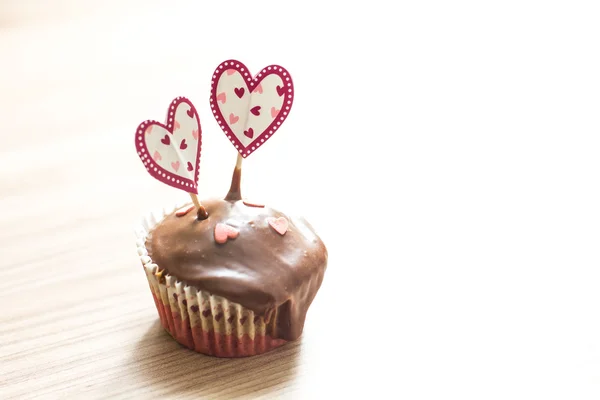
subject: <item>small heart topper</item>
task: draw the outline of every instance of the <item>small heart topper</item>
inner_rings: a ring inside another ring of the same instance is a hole
[[[153,120],[148,120],[140,124],[135,135],[135,144],[139,156],[150,175],[163,183],[190,193],[197,194],[197,185],[199,174],[199,164],[201,148],[201,127],[198,114],[194,106],[187,98],[177,97],[171,104],[167,112],[166,125]]]
[[[261,70],[256,76],[252,77],[247,67],[241,62],[234,60],[229,60],[220,64],[215,71],[212,79],[210,100],[212,112],[221,128],[237,150],[243,157],[247,157],[273,135],[289,115],[294,95],[294,86],[289,72],[281,66],[275,65],[268,66]]]

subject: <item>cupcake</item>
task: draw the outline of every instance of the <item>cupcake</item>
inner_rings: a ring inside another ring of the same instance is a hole
[[[138,232],[138,250],[163,327],[179,343],[198,352],[219,357],[241,357],[259,354],[299,338],[302,332],[307,311],[322,282],[327,263],[327,248],[304,218],[292,218],[277,210],[261,205],[244,202],[239,195],[240,171],[236,169],[230,191],[224,199],[211,199],[202,202],[208,214],[208,219],[199,220],[192,205],[150,215],[144,219]]]
[[[307,312],[322,282],[327,263],[327,250],[310,225],[303,218],[293,218],[272,208],[242,200],[240,184],[242,161],[265,143],[278,129],[289,114],[293,97],[293,84],[287,70],[277,65],[267,66],[253,79],[241,61],[227,60],[217,67],[213,76],[210,101],[213,114],[238,154],[229,192],[224,199],[214,198],[200,202],[197,196],[202,132],[198,113],[188,98],[178,97],[169,106],[165,123],[149,120],[139,125],[135,135],[137,153],[149,174],[161,182],[189,193],[193,204],[184,204],[146,216],[137,230],[138,250],[163,328],[179,343],[198,352],[219,357],[240,357],[260,354],[299,338],[302,333]]]

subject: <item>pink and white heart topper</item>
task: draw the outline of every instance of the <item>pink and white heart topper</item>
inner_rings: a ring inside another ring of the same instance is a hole
[[[210,100],[212,112],[221,128],[237,150],[243,157],[247,157],[257,149],[278,130],[289,114],[294,96],[294,86],[289,72],[281,66],[271,65],[266,67],[253,77],[247,67],[241,62],[234,60],[229,60],[220,64],[216,69],[212,79]]]
[[[197,185],[199,174],[199,165],[202,133],[198,114],[194,106],[187,98],[179,97],[172,101],[167,113],[166,125],[153,120],[148,120],[140,124],[135,135],[135,143],[138,154],[147,170],[153,177],[166,184],[190,193],[197,194]]]

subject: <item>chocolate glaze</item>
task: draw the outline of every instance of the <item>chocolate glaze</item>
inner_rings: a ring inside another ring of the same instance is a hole
[[[241,191],[241,168],[235,167],[233,174],[230,189],[228,193],[225,198],[225,200],[233,201],[242,200]]]
[[[241,170],[235,169],[230,191],[225,200],[215,199],[203,201],[209,215],[208,219],[199,222],[193,212],[179,218],[174,213],[166,217],[153,231],[146,244],[149,254],[158,266],[181,281],[213,294],[222,296],[268,318],[276,311],[277,325],[276,337],[291,341],[299,337],[302,331],[307,310],[321,284],[327,264],[327,250],[310,225],[303,219],[291,218],[276,210],[268,207],[260,208],[247,206],[242,203],[239,186]],[[240,230],[239,237],[218,245],[214,239],[214,228],[217,223],[226,223]],[[268,225],[267,217],[282,217],[289,219],[289,228],[283,237]]]
[[[206,209],[203,205],[200,205],[200,207],[198,207],[197,214],[197,219],[200,220],[204,220],[208,218],[208,213]]]

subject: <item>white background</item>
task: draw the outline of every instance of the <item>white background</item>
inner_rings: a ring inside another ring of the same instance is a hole
[[[276,136],[244,162],[244,191],[248,196],[307,216],[329,246],[330,262],[325,281],[309,315],[305,340],[314,352],[304,377],[306,395],[351,394],[412,399],[591,399],[600,397],[600,157],[600,13],[594,1],[455,1],[386,2],[373,0],[361,2],[291,1],[168,2],[150,2],[136,13],[135,22],[100,6],[95,20],[79,21],[68,18],[82,3],[64,5],[64,26],[53,36],[42,36],[44,27],[21,49],[11,48],[12,60],[1,60],[5,78],[26,70],[29,85],[60,86],[61,78],[81,81],[71,98],[89,104],[88,118],[101,109],[95,135],[73,140],[127,161],[127,173],[137,178],[117,179],[123,170],[107,175],[102,165],[77,170],[80,176],[97,181],[97,194],[109,201],[126,187],[138,190],[140,211],[155,206],[157,197],[169,202],[177,193],[151,179],[134,156],[133,129],[145,118],[161,119],[172,98],[185,94],[197,105],[204,133],[200,183],[201,195],[224,195],[236,154],[210,115],[208,103],[211,71],[223,60],[236,57],[255,71],[272,62],[285,66],[293,75],[297,94],[290,116]],[[0,116],[9,121],[1,143],[14,145],[21,139],[10,136],[10,128],[31,115],[19,93],[23,82],[4,79],[4,89],[15,93],[15,102],[3,104]],[[120,83],[89,93],[85,82],[113,75]],[[173,65],[169,73],[153,69],[155,56]],[[76,117],[56,108],[57,121],[77,121]],[[37,14],[21,4],[22,12],[35,19]],[[10,168],[14,160],[4,159],[1,168]]]

